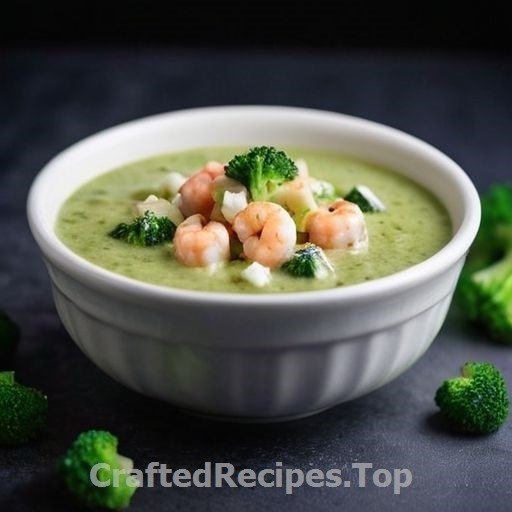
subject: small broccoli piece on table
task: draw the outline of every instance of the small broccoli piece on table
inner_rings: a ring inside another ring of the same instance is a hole
[[[358,185],[350,190],[345,196],[344,199],[350,202],[357,204],[363,213],[374,212],[383,212],[386,208],[384,204],[372,190],[366,186],[362,185]]]
[[[484,327],[493,339],[506,343],[512,344],[512,186],[503,184],[492,187],[487,194],[482,196],[482,220],[478,234],[470,250],[457,287],[457,296],[468,319],[474,321]]]
[[[225,168],[227,177],[237,180],[245,186],[249,191],[251,196],[254,201],[264,201],[268,200],[274,191],[282,184],[287,181],[293,180],[298,174],[298,170],[294,161],[287,156],[284,152],[268,146],[259,146],[251,149],[246,153],[234,156],[228,163]]]
[[[0,311],[0,369],[5,368],[5,369],[11,366],[12,362],[18,346],[20,338],[20,330],[17,324],[16,324],[10,319],[6,313]]]
[[[177,227],[166,217],[162,216],[157,216],[154,212],[147,210],[143,216],[136,217],[130,224],[121,223],[108,234],[113,238],[122,240],[133,245],[142,246],[152,246],[171,241],[174,236]]]
[[[133,461],[117,453],[118,441],[117,437],[107,431],[99,430],[91,430],[82,433],[77,437],[59,463],[59,470],[70,492],[81,502],[88,506],[95,507],[101,507],[115,510],[127,507],[138,486],[138,481],[130,472],[133,468]],[[95,476],[102,484],[110,481],[109,485],[103,486],[94,485],[91,478]],[[114,477],[114,469],[118,475],[118,482]],[[103,465],[94,469],[95,464]]]
[[[26,443],[38,437],[46,423],[47,413],[48,408],[47,397],[38,390],[20,384],[15,381],[15,376],[14,372],[0,372],[0,445],[17,445]]]
[[[466,433],[485,434],[496,431],[506,420],[509,412],[509,399],[505,382],[499,370],[493,365],[489,363],[467,362],[462,369],[462,377],[446,380],[436,392],[435,401],[440,408],[442,413],[456,430]]]
[[[466,283],[466,301],[472,305],[466,311],[486,327],[492,338],[507,343],[512,343],[512,251],[507,257],[477,272],[473,273]]]
[[[296,251],[292,258],[283,264],[281,268],[290,274],[296,277],[316,278],[319,279],[325,278],[330,272],[334,272],[333,268],[322,249],[313,243],[307,243],[304,247]]]

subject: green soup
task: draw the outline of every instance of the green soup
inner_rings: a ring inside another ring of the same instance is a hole
[[[132,208],[135,196],[141,199],[155,190],[168,172],[175,171],[190,174],[198,170],[209,160],[228,161],[240,148],[227,147],[198,149],[168,154],[137,162],[112,170],[82,186],[64,204],[57,220],[57,232],[62,241],[72,250],[84,258],[106,269],[138,280],[170,287],[200,290],[246,293],[286,292],[323,289],[359,283],[391,274],[421,262],[435,253],[451,238],[451,226],[447,212],[430,193],[410,180],[391,171],[343,155],[296,149],[286,150],[293,159],[302,158],[307,162],[311,176],[334,184],[341,193],[361,184],[370,187],[388,208],[383,212],[365,214],[369,238],[369,248],[365,254],[351,254],[338,250],[325,250],[336,271],[325,279],[295,278],[279,269],[272,271],[272,284],[263,288],[257,288],[240,277],[241,271],[247,267],[247,262],[235,260],[211,273],[208,269],[185,267],[175,259],[171,243],[153,247],[137,247],[109,237],[108,233],[120,222],[127,222],[133,217]]]

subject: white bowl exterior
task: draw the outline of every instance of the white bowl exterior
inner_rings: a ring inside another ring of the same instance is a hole
[[[469,179],[452,161],[428,145],[396,130],[338,114],[279,107],[224,107],[165,114],[108,130],[81,142],[53,159],[35,182],[29,198],[29,218],[34,235],[43,251],[52,280],[57,308],[65,327],[82,350],[109,375],[137,391],[201,412],[224,416],[269,419],[297,416],[314,412],[363,394],[381,386],[411,366],[429,346],[443,323],[467,249],[476,234],[479,218],[478,197]],[[426,262],[386,278],[342,289],[291,294],[258,295],[211,294],[168,289],[137,282],[95,267],[67,249],[55,235],[54,226],[60,206],[77,187],[112,167],[174,149],[232,144],[307,147],[343,152],[396,169],[430,189],[448,208],[455,232],[452,242]]]
[[[334,305],[308,326],[301,321],[312,314],[308,307],[276,314],[271,321],[266,311],[254,316],[250,308],[238,313],[233,328],[253,333],[251,347],[244,343],[236,344],[226,330],[225,312],[209,311],[207,322],[197,322],[197,315],[206,315],[200,305],[196,311],[173,306],[161,311],[130,305],[85,287],[51,265],[49,267],[57,310],[67,330],[84,353],[111,377],[137,391],[201,413],[237,418],[282,420],[316,412],[362,395],[385,384],[410,367],[428,348],[442,326],[461,265],[456,265],[423,288],[421,294],[403,293],[390,308],[399,311],[407,309],[406,319],[396,319],[371,303],[357,311],[340,309],[339,315],[333,314]],[[435,301],[424,310],[425,296],[435,297]],[[361,324],[377,326],[359,334]]]

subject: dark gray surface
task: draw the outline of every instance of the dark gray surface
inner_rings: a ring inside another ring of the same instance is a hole
[[[94,427],[110,429],[120,437],[121,449],[142,469],[152,460],[193,471],[208,461],[233,463],[239,468],[263,469],[281,461],[288,468],[341,468],[353,484],[351,488],[301,488],[288,497],[282,489],[263,488],[249,489],[146,488],[137,491],[130,510],[314,510],[473,511],[509,511],[512,507],[511,472],[512,426],[509,422],[497,434],[484,438],[455,436],[446,431],[436,414],[433,396],[441,380],[455,374],[465,360],[485,360],[497,363],[512,384],[512,349],[491,344],[482,335],[467,328],[454,308],[433,346],[412,369],[392,383],[370,395],[308,419],[276,425],[229,425],[192,417],[123,388],[99,371],[80,353],[62,327],[53,306],[48,278],[25,219],[25,199],[32,179],[45,162],[68,145],[96,131],[127,120],[159,112],[194,106],[249,103],[306,106],[358,115],[397,127],[427,140],[459,162],[482,191],[492,182],[511,178],[512,144],[512,60],[508,57],[365,53],[256,53],[171,50],[121,51],[52,50],[4,51],[0,58],[0,211],[2,243],[0,254],[0,306],[22,325],[23,339],[16,367],[20,381],[42,388],[50,398],[50,414],[47,432],[41,440],[23,448],[0,449],[0,510],[76,510],[54,475],[55,462],[78,432]],[[369,481],[365,488],[357,488],[353,462],[371,462],[375,468],[409,468],[413,475],[413,484],[397,496],[388,488],[377,488]]]

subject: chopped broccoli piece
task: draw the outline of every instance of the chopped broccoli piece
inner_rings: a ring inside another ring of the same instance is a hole
[[[282,269],[296,277],[316,278],[321,279],[327,277],[328,273],[335,271],[322,249],[313,243],[307,243],[304,247],[296,251],[292,258],[282,265]]]
[[[457,296],[468,319],[474,321],[484,327],[493,339],[506,343],[512,344],[512,186],[503,184],[492,187],[482,198],[482,220],[478,234],[470,250],[457,287]]]
[[[374,193],[371,189],[363,185],[358,185],[350,190],[345,196],[344,199],[357,204],[363,213],[372,212],[381,212],[386,209],[384,204]]]
[[[10,319],[6,313],[0,311],[0,369],[6,369],[10,367],[12,363],[20,338],[20,330],[17,324],[16,324]]]
[[[334,201],[338,195],[338,192],[332,183],[323,180],[311,179],[310,182],[310,188],[315,199],[321,202],[328,201]]]
[[[498,369],[490,363],[474,362],[467,362],[462,368],[462,377],[446,380],[438,389],[435,396],[435,402],[440,407],[441,411],[455,429],[465,433],[484,434],[496,431],[506,420],[509,412],[509,400],[506,385],[502,375]]]
[[[70,492],[80,501],[88,506],[112,509],[118,509],[127,507],[138,486],[137,479],[129,473],[133,468],[133,461],[117,453],[118,441],[117,437],[107,431],[99,430],[91,430],[82,433],[77,437],[59,463],[59,470]],[[96,486],[90,478],[95,475],[98,481],[105,483],[110,480],[110,484],[105,486]],[[118,470],[118,482],[113,478],[114,470]],[[93,470],[95,464],[102,464],[107,465]]]
[[[284,152],[268,146],[259,146],[251,149],[246,153],[234,156],[228,163],[225,168],[227,177],[237,180],[245,186],[249,191],[254,201],[263,201],[268,200],[272,194],[282,183],[294,179],[298,174],[298,170],[296,164]]]
[[[109,233],[111,237],[122,240],[128,243],[139,246],[152,246],[171,241],[176,230],[176,226],[166,217],[162,216],[158,216],[153,212],[148,210],[141,216],[137,217],[129,224],[121,223]]]
[[[46,423],[48,405],[46,396],[36,389],[22,385],[16,382],[14,372],[0,372],[0,445],[14,445],[23,444],[32,440],[38,437]]]

